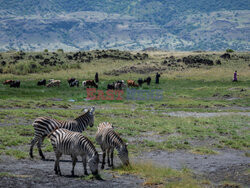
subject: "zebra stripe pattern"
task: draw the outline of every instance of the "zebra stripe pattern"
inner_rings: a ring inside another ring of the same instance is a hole
[[[118,152],[118,156],[121,160],[124,165],[128,165],[129,164],[129,160],[127,147],[127,143],[125,144],[119,135],[115,132],[113,127],[111,123],[105,122],[99,124],[98,129],[96,135],[96,140],[99,145],[100,145],[103,152],[103,157],[102,164],[101,168],[103,169],[105,164],[105,158],[107,153],[107,159],[108,165],[109,167],[113,167],[113,155],[114,149],[115,147]],[[110,160],[111,157],[111,162]]]
[[[93,128],[94,122],[94,112],[95,108],[91,107],[90,109],[84,109],[84,113],[80,116],[73,120],[67,121],[61,121],[45,117],[40,117],[35,120],[32,125],[33,125],[35,133],[34,134],[34,138],[31,142],[30,153],[29,153],[31,158],[33,158],[33,148],[36,143],[37,143],[37,147],[40,155],[42,159],[46,159],[45,158],[41,149],[41,146],[45,137],[49,134],[54,130],[58,128],[63,128],[76,132],[82,132],[86,129],[88,125]]]
[[[61,175],[61,169],[60,171],[59,161],[62,154],[69,155],[71,155],[72,161],[72,169],[71,173],[73,177],[74,175],[74,171],[75,165],[77,161],[77,156],[81,156],[82,158],[84,170],[84,174],[88,176],[87,167],[87,157],[89,158],[88,163],[91,171],[93,175],[98,175],[98,171],[99,157],[97,152],[93,144],[88,138],[84,136],[80,133],[70,131],[66,129],[60,128],[54,131],[50,134],[47,136],[50,138],[56,157],[56,159],[54,167],[55,173]]]

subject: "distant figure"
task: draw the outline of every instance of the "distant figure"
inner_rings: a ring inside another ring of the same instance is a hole
[[[159,81],[160,75],[157,71],[156,78],[156,84],[159,84]]]
[[[237,82],[238,81],[237,78],[237,71],[234,72],[234,77],[233,82]]]
[[[98,83],[99,81],[98,73],[96,71],[95,78],[95,82]]]

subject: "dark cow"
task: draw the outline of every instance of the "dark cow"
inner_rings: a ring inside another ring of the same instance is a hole
[[[144,82],[142,78],[139,78],[138,81],[139,86],[141,87]]]
[[[46,79],[44,79],[42,80],[37,82],[37,86],[42,86],[42,85],[46,86]]]
[[[146,77],[148,78],[144,79],[144,82],[148,84],[146,85],[150,85],[151,81],[151,77]]]
[[[98,86],[95,82],[94,80],[85,80],[87,81],[83,81],[82,84],[83,86],[88,88],[89,87],[93,87],[98,88]]]
[[[73,78],[71,78],[67,80],[69,84],[70,87],[71,83],[75,81],[77,79]]]
[[[112,84],[108,84],[107,86],[107,90],[114,90],[115,88],[115,83],[113,82]]]
[[[20,86],[20,81],[18,80],[13,82],[10,84],[10,87],[14,87],[19,88]]]
[[[77,80],[75,80],[69,84],[71,86],[69,87],[74,87],[75,86],[79,87],[79,81]]]
[[[2,83],[5,85],[9,85],[15,81],[13,80],[6,80]]]

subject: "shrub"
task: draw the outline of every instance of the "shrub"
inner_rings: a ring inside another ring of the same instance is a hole
[[[226,52],[231,53],[235,51],[231,49],[227,49]]]
[[[64,53],[63,49],[58,49],[57,52],[60,53]]]
[[[49,49],[44,49],[44,53],[45,51],[47,54],[48,50]]]

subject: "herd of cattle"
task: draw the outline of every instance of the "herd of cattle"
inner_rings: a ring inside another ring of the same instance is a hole
[[[127,80],[127,86],[130,87],[141,87],[143,83],[147,83],[147,85],[150,85],[151,81],[151,77],[147,77],[146,79],[139,78],[137,82],[133,80]],[[37,82],[37,86],[56,87],[56,86],[59,87],[61,83],[61,80],[57,80],[53,79],[48,80],[48,84],[46,80],[47,79],[44,79]],[[120,90],[125,88],[126,86],[124,80],[120,80],[115,82],[114,82],[107,85],[107,89],[116,90]],[[19,80],[6,80],[2,83],[5,85],[10,85],[10,87],[14,87],[19,88],[21,83]],[[96,80],[87,80],[82,82],[82,86],[87,88],[92,87],[98,88],[98,84],[94,81]],[[79,83],[81,82],[75,78],[71,78],[67,80],[67,81],[70,87],[75,87],[73,86],[79,87]]]

